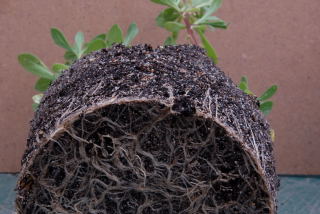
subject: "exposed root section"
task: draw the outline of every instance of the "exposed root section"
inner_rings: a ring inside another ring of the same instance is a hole
[[[41,150],[27,171],[23,171],[22,180],[25,184],[20,188],[17,199],[18,213],[65,213],[126,214],[137,213],[146,214],[153,213],[166,214],[171,213],[236,214],[265,214],[270,213],[269,203],[270,199],[262,179],[254,169],[253,162],[250,158],[241,148],[240,143],[233,140],[227,136],[225,130],[212,121],[187,114],[178,113],[161,104],[141,103],[114,104],[87,114],[82,115],[61,135],[55,139],[51,139]]]

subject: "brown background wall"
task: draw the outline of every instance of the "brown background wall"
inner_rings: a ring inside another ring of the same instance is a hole
[[[260,94],[264,89],[272,84],[279,84],[279,92],[274,99],[276,103],[273,111],[269,118],[276,131],[276,139],[275,148],[279,173],[320,174],[320,147],[319,143],[320,129],[320,116],[319,112],[320,96],[320,12],[320,0],[267,0],[226,0],[218,15],[232,24],[227,31],[218,31],[208,35],[219,53],[220,59],[219,66],[238,83],[241,75],[248,75],[252,90]],[[17,172],[20,168],[20,159],[25,146],[28,129],[28,121],[32,118],[31,97],[35,92],[33,86],[36,79],[33,75],[24,71],[18,64],[16,58],[20,52],[30,52],[36,54],[48,65],[62,60],[63,51],[52,43],[50,36],[49,29],[54,26],[63,30],[70,40],[79,29],[83,31],[88,38],[106,31],[112,24],[117,23],[126,28],[131,21],[136,21],[140,29],[140,33],[134,43],[150,43],[155,46],[162,43],[167,33],[154,25],[154,18],[162,7],[153,4],[148,0],[0,0],[0,158],[0,172]]]

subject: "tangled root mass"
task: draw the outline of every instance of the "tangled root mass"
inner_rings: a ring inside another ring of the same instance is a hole
[[[49,140],[47,144],[43,146],[30,167],[25,179],[29,179],[29,187],[20,192],[21,200],[17,199],[17,205],[21,213],[66,213],[127,214],[136,213],[147,214],[152,213],[159,214],[178,213],[185,214],[189,213],[218,214],[255,214],[270,213],[268,202],[270,200],[261,177],[257,173],[251,157],[242,149],[240,143],[226,135],[226,130],[213,121],[196,116],[175,111],[174,107],[169,107],[159,103],[151,102],[129,102],[120,104],[112,104],[81,115],[65,128],[63,132]]]

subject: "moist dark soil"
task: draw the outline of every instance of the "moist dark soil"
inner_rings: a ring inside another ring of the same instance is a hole
[[[201,48],[190,45],[167,46],[154,49],[148,45],[139,45],[128,48],[121,45],[116,45],[111,48],[95,52],[84,57],[76,62],[55,81],[45,94],[31,124],[30,133],[27,142],[27,148],[22,160],[22,169],[17,186],[18,192],[16,202],[18,213],[115,213],[119,214],[140,213],[205,213],[216,214],[239,213],[243,214],[276,213],[276,193],[279,182],[275,172],[273,152],[269,125],[258,108],[256,98],[245,94],[219,69],[214,65]]]

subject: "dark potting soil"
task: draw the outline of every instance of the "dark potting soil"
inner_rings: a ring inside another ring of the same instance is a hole
[[[155,49],[147,45],[139,45],[128,48],[117,44],[111,48],[95,52],[80,59],[59,77],[46,92],[32,122],[26,151],[22,161],[23,168],[18,185],[17,205],[22,213],[43,212],[54,212],[52,201],[60,205],[60,209],[70,213],[80,210],[84,213],[108,209],[112,213],[179,213],[186,209],[185,213],[266,213],[274,213],[278,179],[275,172],[269,125],[259,110],[256,98],[245,94],[221,71],[206,56],[204,50],[196,46],[184,45],[161,47]],[[90,198],[91,203],[78,200],[85,197]],[[62,130],[58,134],[54,134],[58,128]]]

